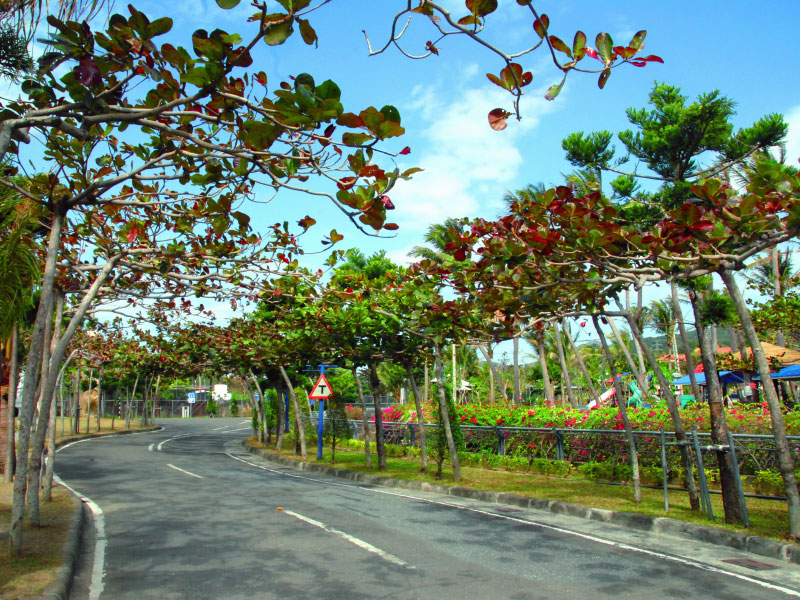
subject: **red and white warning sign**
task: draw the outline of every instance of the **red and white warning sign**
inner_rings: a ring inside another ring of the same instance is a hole
[[[329,383],[323,374],[321,374],[308,397],[311,399],[324,400],[328,399],[333,393]]]

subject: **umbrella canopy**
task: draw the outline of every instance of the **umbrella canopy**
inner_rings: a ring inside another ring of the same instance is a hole
[[[720,381],[723,383],[740,383],[744,381],[739,375],[738,373],[731,371],[719,371],[718,373]],[[690,385],[690,378],[688,374],[678,379],[671,381],[672,385]],[[698,385],[705,385],[706,381],[705,373],[697,373],[695,376]]]

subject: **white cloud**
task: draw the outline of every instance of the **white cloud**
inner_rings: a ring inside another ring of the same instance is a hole
[[[412,100],[408,106],[417,115],[409,115],[409,110],[404,108],[404,115],[422,121],[414,125],[414,130],[422,130],[424,143],[414,162],[426,170],[414,176],[411,182],[400,182],[391,195],[398,209],[395,215],[404,232],[426,230],[429,225],[443,221],[446,217],[475,216],[494,216],[505,192],[514,185],[525,160],[517,144],[539,124],[541,116],[555,109],[554,105],[542,99],[542,91],[533,89],[524,100],[524,116],[520,122],[510,118],[507,130],[496,132],[489,127],[487,117],[489,111],[495,107],[510,106],[511,97],[503,91],[486,87],[482,81],[477,89],[443,91],[437,86],[419,86],[412,91]]]
[[[797,160],[800,159],[800,105],[797,105],[788,111],[785,117],[789,127],[786,146],[786,163],[795,167],[800,167]]]

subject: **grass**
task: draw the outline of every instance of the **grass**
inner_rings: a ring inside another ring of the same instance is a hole
[[[40,503],[41,527],[34,527],[26,523],[23,530],[23,556],[18,557],[10,555],[8,543],[13,487],[13,483],[0,483],[0,600],[8,600],[38,597],[56,578],[58,569],[62,563],[62,551],[73,514],[74,506],[67,491],[59,486],[53,486],[53,501]],[[81,434],[71,434],[70,418],[58,419],[56,425],[57,441],[75,437],[83,438],[112,431],[110,418],[101,420],[100,432],[97,431],[96,418],[92,417],[88,435],[85,420],[81,420]],[[113,431],[125,430],[124,419],[115,419]],[[131,419],[131,430],[143,430],[141,422]],[[64,431],[62,435],[62,420]]]
[[[315,448],[309,448],[308,461],[345,469],[401,479],[461,486],[483,491],[507,492],[529,497],[569,502],[592,507],[672,518],[786,542],[789,524],[788,509],[786,502],[747,497],[747,505],[751,527],[725,524],[721,496],[712,494],[711,503],[716,521],[712,522],[702,513],[691,511],[687,493],[678,491],[669,491],[669,513],[664,510],[663,489],[642,488],[642,503],[634,503],[632,486],[602,484],[575,477],[559,477],[462,466],[462,480],[456,484],[446,462],[442,480],[437,480],[434,475],[437,465],[429,461],[427,476],[421,473],[419,459],[387,457],[387,470],[367,469],[363,454],[336,448],[336,462],[331,462],[330,448],[325,447],[321,461],[317,461]],[[292,451],[281,451],[282,456],[299,459]],[[255,446],[265,448],[253,438],[248,441]],[[373,450],[373,465],[377,463]]]

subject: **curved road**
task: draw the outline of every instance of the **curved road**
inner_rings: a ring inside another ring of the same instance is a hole
[[[249,422],[241,419],[162,420],[163,431],[101,438],[73,444],[58,452],[57,471],[62,481],[82,495],[94,510],[95,528],[89,528],[73,598],[162,599],[418,598],[422,599],[527,598],[655,599],[763,599],[800,598],[800,568],[733,550],[624,530],[603,523],[437,495],[371,486],[314,474],[299,473],[245,453],[240,441],[250,434]],[[723,561],[746,558],[777,568],[759,571]]]

